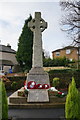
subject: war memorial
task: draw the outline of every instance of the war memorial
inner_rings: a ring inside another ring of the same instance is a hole
[[[60,104],[60,98],[58,99],[57,100],[55,96],[50,96],[49,93],[48,89],[50,88],[49,76],[47,72],[44,71],[43,67],[42,50],[42,32],[46,29],[48,25],[46,21],[45,23],[45,20],[41,18],[41,13],[39,12],[35,12],[35,15],[34,19],[33,19],[28,23],[28,27],[32,30],[34,35],[33,42],[33,50],[32,63],[32,67],[28,74],[27,75],[25,86],[26,86],[27,94],[25,95],[24,85],[21,89],[20,89],[15,92],[10,96],[8,98],[8,104],[10,108],[53,108],[55,106],[64,106],[64,102],[65,100],[63,99]],[[55,103],[56,100],[56,105]]]

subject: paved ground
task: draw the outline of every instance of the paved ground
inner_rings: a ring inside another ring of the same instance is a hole
[[[43,108],[37,109],[39,108],[35,109],[31,108],[33,109],[28,108],[30,109],[11,109],[11,107],[8,111],[8,116],[13,118],[13,120],[25,120],[29,118],[39,118],[37,119],[42,118],[48,119],[46,118],[50,119],[48,118],[53,119],[54,117],[54,120],[65,120],[64,117],[64,108],[49,108],[45,109]],[[9,96],[13,93],[11,92],[9,92],[8,91],[7,96]]]
[[[8,114],[9,112],[9,117],[13,117],[14,120],[18,120],[18,118],[21,118],[21,120],[24,118],[24,119],[31,118],[55,118],[55,120],[58,118],[60,118],[64,117],[64,108],[58,108],[60,109],[54,108],[55,109],[52,108],[48,109],[50,108],[46,109],[9,109],[9,110]]]

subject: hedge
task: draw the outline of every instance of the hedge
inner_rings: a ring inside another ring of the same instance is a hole
[[[72,69],[60,69],[62,70],[59,69],[57,70],[51,70],[47,73],[49,73],[49,77],[51,86],[52,86],[52,82],[55,77],[58,77],[59,78],[61,82],[60,83],[60,88],[63,88],[68,87],[68,86],[72,79],[72,77],[74,77],[77,87],[80,87],[80,70]],[[7,83],[5,83],[6,89],[12,90],[10,89],[12,89],[11,86],[12,83],[15,82],[17,83],[17,85],[16,89],[18,89],[22,87],[23,85],[24,87],[24,81],[25,81],[27,77],[25,76],[20,77],[22,76],[18,77],[20,76],[16,76],[12,77],[9,77],[7,78],[11,81]]]
[[[10,82],[6,82],[5,84],[6,90],[16,90],[19,89],[24,86],[24,83],[26,79],[26,76],[21,76],[23,77],[19,76],[21,77],[15,76],[11,77],[9,77],[7,78],[11,81]],[[15,81],[16,84],[15,89],[13,89],[13,85]]]
[[[72,77],[74,77],[77,87],[80,87],[80,70],[72,69],[60,69],[62,70],[58,69],[60,70],[51,70],[47,73],[49,73],[50,82],[52,86],[52,84],[53,78],[57,77],[60,78],[61,82],[61,85],[59,85],[63,88],[64,87],[68,87],[68,86],[72,79]]]

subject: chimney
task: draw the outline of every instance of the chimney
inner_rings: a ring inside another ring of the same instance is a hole
[[[7,47],[11,48],[11,45],[9,44],[7,44]]]

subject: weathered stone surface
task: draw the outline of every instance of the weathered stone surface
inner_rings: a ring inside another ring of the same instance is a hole
[[[21,104],[26,104],[27,102],[27,98],[25,97],[11,97],[9,100],[10,103]]]
[[[49,81],[49,77],[48,73],[43,70],[43,68],[39,67],[35,68],[32,68],[27,76],[27,81],[29,82],[30,81],[34,81],[38,84],[46,84],[50,85]]]
[[[42,54],[42,33],[47,27],[47,22],[44,21],[41,17],[41,13],[39,12],[35,12],[35,18],[31,20],[28,24],[28,25],[33,32],[34,33],[33,44],[33,56],[32,63],[32,67],[43,67]]]
[[[33,89],[29,90],[29,92],[27,102],[49,102],[49,100],[48,93],[46,89]]]
[[[34,33],[33,44],[33,56],[32,65],[32,69],[30,70],[28,75],[27,76],[27,82],[32,81],[34,81],[38,84],[48,84],[49,86],[49,77],[47,73],[45,72],[44,71],[42,67],[43,67],[42,52],[42,33],[47,27],[47,22],[44,21],[41,17],[41,13],[39,12],[35,12],[35,18],[31,20],[28,24],[28,25],[33,32]],[[47,90],[40,89],[32,90],[34,89],[30,90],[29,91],[28,96],[28,100],[26,101],[31,102],[49,102],[48,94]]]

